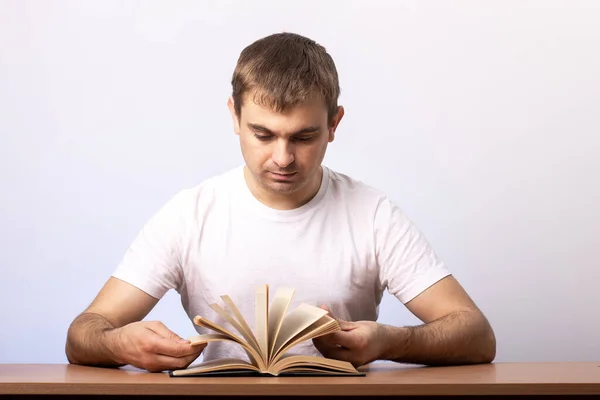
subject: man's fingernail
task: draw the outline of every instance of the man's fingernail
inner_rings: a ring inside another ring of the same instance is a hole
[[[181,338],[180,338],[179,342],[184,343],[189,343],[189,340],[188,340]]]

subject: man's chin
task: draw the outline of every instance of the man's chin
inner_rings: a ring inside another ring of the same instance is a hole
[[[295,183],[281,182],[271,182],[267,185],[265,185],[267,189],[271,192],[281,194],[290,194],[295,192],[299,189]]]
[[[270,178],[264,179],[264,178],[260,180],[260,185],[269,192],[283,194],[288,194],[296,192],[301,186],[295,181],[286,181],[278,180]]]

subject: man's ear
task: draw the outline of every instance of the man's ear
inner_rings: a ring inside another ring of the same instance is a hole
[[[234,127],[234,131],[238,136],[240,132],[240,122],[235,110],[235,106],[234,101],[232,96],[230,96],[227,103],[229,110],[231,114]]]
[[[328,141],[331,142],[334,140],[335,136],[335,132],[338,126],[344,115],[344,110],[343,106],[339,106],[336,114],[334,118],[332,119],[331,124],[329,128],[329,137]]]

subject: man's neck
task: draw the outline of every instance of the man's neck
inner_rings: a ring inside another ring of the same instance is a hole
[[[319,172],[310,183],[298,191],[294,193],[285,194],[281,193],[276,193],[266,190],[258,183],[246,165],[244,168],[244,178],[249,189],[256,199],[268,207],[278,210],[290,210],[298,208],[309,202],[318,192],[321,186],[323,171],[321,166]]]

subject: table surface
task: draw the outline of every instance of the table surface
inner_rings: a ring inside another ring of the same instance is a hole
[[[385,363],[377,363],[359,368],[367,373],[365,377],[203,377],[173,378],[164,373],[151,373],[127,367],[118,369],[98,368],[64,364],[0,364],[0,394],[102,394],[125,395],[129,394],[150,395],[190,395],[194,394],[213,395],[356,395],[497,395],[550,394],[600,394],[600,362],[576,362],[570,363],[497,363],[465,366],[427,367]]]

